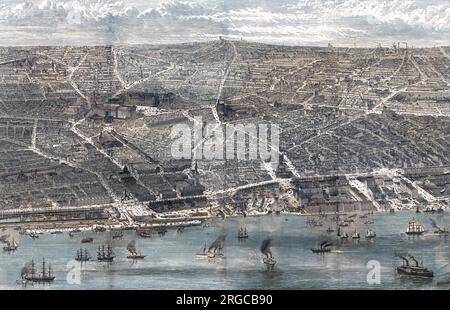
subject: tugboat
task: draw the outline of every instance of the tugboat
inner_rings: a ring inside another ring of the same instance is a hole
[[[123,237],[123,232],[121,231],[117,231],[119,232],[115,232],[112,237],[114,239],[122,239]]]
[[[105,247],[106,246],[102,245],[103,246],[98,248],[97,257],[98,261],[105,262],[113,262],[113,261],[115,257],[114,253],[112,250],[111,244],[110,246],[108,243],[107,248],[105,252]]]
[[[352,235],[352,239],[357,240],[361,239],[360,238],[360,234],[355,230],[354,234]]]
[[[81,241],[81,243],[92,243],[94,239],[95,238],[89,237],[85,238],[84,237]]]
[[[84,250],[80,248],[77,252],[75,259],[77,261],[82,262],[86,262],[90,260],[92,258],[88,252],[87,249],[84,249]]]
[[[413,256],[409,256],[409,259],[403,256],[399,256],[403,261],[403,265],[396,268],[398,274],[408,276],[420,277],[431,278],[434,276],[433,271],[429,270],[428,268],[424,267],[422,261],[419,265],[419,263]],[[410,264],[412,260],[413,264]]]
[[[43,258],[42,268],[42,272],[40,273],[36,273],[35,265],[33,259],[31,263],[31,268],[25,272],[22,272],[22,280],[26,281],[27,282],[35,282],[39,283],[43,282],[45,283],[49,283],[54,281],[55,277],[52,272],[51,266],[49,263],[47,271],[46,266],[45,259]]]
[[[240,240],[248,239],[249,235],[248,237],[247,229],[241,227],[239,230],[237,238]]]
[[[423,234],[425,230],[423,225],[420,224],[420,223],[413,219],[409,223],[406,232],[407,235],[419,235]]]
[[[271,253],[272,239],[270,238],[266,238],[268,239],[263,240],[260,248],[261,252],[266,256],[263,258],[263,262],[269,269],[273,268],[276,263],[276,259],[273,256],[272,251]]]
[[[135,240],[132,240],[127,246],[127,250],[129,251],[131,255],[129,255],[128,254],[127,259],[139,260],[137,259],[143,259],[147,256],[141,254],[138,250],[136,244]]]
[[[376,233],[373,230],[369,229],[368,229],[365,236],[366,239],[372,239],[376,237]]]
[[[329,247],[333,244],[327,241],[323,241],[320,245],[315,247],[316,248],[311,248],[312,253],[321,254],[327,253],[332,251],[331,250]]]
[[[15,239],[14,238],[10,241],[7,241],[6,244],[7,244],[4,248],[3,246],[3,251],[8,252],[14,252],[18,249],[18,245],[19,245]]]

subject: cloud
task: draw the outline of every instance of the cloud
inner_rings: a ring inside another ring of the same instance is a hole
[[[0,27],[6,30],[0,33],[0,45],[15,45],[23,42],[39,44],[91,44],[92,42],[121,44],[126,43],[159,43],[204,40],[221,35],[270,43],[304,45],[302,44],[325,45],[330,42],[337,45],[349,45],[357,38],[358,44],[375,45],[376,42],[408,41],[416,45],[450,44],[450,2],[446,0],[393,0],[389,1],[369,0],[282,0],[274,2],[267,0],[218,0],[188,1],[131,0],[126,2],[111,0],[50,0],[21,2],[8,0],[0,5]]]

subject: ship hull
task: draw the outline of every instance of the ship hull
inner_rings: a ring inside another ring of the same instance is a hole
[[[133,255],[135,256],[130,255],[126,257],[128,258],[126,259],[131,259],[135,260],[139,259],[143,259],[147,256],[143,255]]]
[[[419,277],[432,278],[434,275],[432,271],[428,270],[417,270],[409,268],[401,267],[397,267],[397,273],[401,275]]]
[[[425,232],[406,232],[407,235],[421,235]]]

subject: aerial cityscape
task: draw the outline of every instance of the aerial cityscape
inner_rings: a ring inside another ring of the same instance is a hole
[[[347,288],[390,289],[450,289],[449,250],[450,160],[450,48],[444,44],[400,39],[368,45],[353,38],[340,46],[334,39],[325,44],[292,44],[264,42],[225,34],[202,40],[186,40],[151,43],[108,42],[97,44],[17,43],[0,34],[0,238],[3,250],[0,254],[0,289],[178,289],[190,284],[192,289],[343,289]],[[0,26],[13,15],[1,15]]]

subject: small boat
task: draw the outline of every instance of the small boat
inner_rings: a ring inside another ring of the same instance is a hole
[[[138,229],[137,231],[136,229],[136,234],[141,237],[144,238],[150,238],[154,236],[154,234],[152,230],[148,229]]]
[[[344,223],[340,223],[339,226],[342,227],[347,227],[350,225],[348,223],[342,222]]]
[[[432,213],[432,214],[436,212],[437,211],[433,208],[435,207],[427,207],[424,211],[424,213]]]
[[[416,211],[417,214],[421,213],[420,208],[419,210],[419,206],[417,206]]]
[[[249,235],[248,237],[247,229],[241,227],[239,230],[237,238],[240,240],[248,239]]]
[[[5,243],[7,243],[7,241],[10,237],[10,234],[7,234],[0,236],[0,242]]]
[[[354,234],[352,235],[352,239],[356,240],[360,239],[360,234],[355,230]]]
[[[113,262],[115,255],[112,249],[111,245],[108,244],[105,252],[105,246],[103,245],[98,247],[97,258],[98,261],[103,262]]]
[[[123,232],[121,231],[117,231],[119,232],[115,232],[112,237],[114,239],[122,239],[123,237]]]
[[[94,231],[97,232],[104,232],[108,229],[106,227],[99,225],[97,225],[94,227]]]
[[[77,249],[77,253],[75,257],[75,260],[81,262],[86,262],[90,260],[92,258],[88,252],[87,249],[83,249],[81,247],[78,251]]]
[[[434,219],[430,219],[430,221],[432,225],[436,230],[435,229],[434,234],[443,235],[449,235],[450,233],[448,229],[442,228],[441,227],[437,225],[436,221]]]
[[[369,225],[374,224],[374,221],[370,220],[364,222],[365,225]]]
[[[11,241],[7,241],[6,244],[7,244],[4,248],[3,246],[3,251],[8,252],[15,252],[18,248],[19,245],[17,241],[13,238]]]
[[[127,249],[130,253],[131,254],[127,256],[127,259],[131,259],[136,260],[143,259],[147,256],[141,254],[138,250],[136,244],[135,240],[131,240],[127,246]]]
[[[436,211],[437,213],[441,213],[445,211],[444,210],[442,207],[439,207]]]
[[[338,229],[337,236],[341,239],[345,240],[349,238],[349,235],[347,233],[341,234],[341,230],[339,226]]]
[[[331,226],[327,228],[329,229],[326,230],[327,233],[333,233],[334,231],[334,230]]]
[[[273,268],[277,262],[273,255],[271,251],[272,243],[272,239],[270,238],[266,238],[268,239],[263,240],[260,248],[261,252],[266,256],[263,259],[263,263],[269,268]]]
[[[69,232],[69,234],[68,234],[70,238],[73,238],[74,236],[73,232]]]
[[[433,271],[429,270],[428,268],[424,267],[422,261],[419,265],[419,263],[413,256],[409,256],[409,258],[408,258],[404,256],[400,256],[400,257],[403,261],[403,265],[396,268],[398,274],[404,276],[422,277],[427,278],[432,278],[434,275]]]
[[[34,241],[34,239],[38,239],[39,237],[39,235],[38,234],[34,232],[31,232],[28,234],[30,238],[31,237]]]
[[[62,234],[63,232],[58,230],[57,231],[53,231],[49,234]]]
[[[160,236],[164,236],[167,232],[167,228],[165,227],[162,228],[157,231],[158,236],[159,235]]]
[[[183,233],[184,229],[184,226],[181,226],[177,228],[177,233],[179,234]]]
[[[395,209],[394,208],[390,208],[390,210],[389,210],[391,214],[395,213]]]
[[[365,236],[366,239],[372,239],[376,237],[376,233],[372,230],[368,229]]]
[[[424,233],[425,231],[424,226],[414,219],[409,222],[406,232],[407,235],[420,235]]]
[[[83,238],[81,241],[81,243],[92,243],[94,239],[95,238],[89,237],[85,237],[87,238]]]
[[[30,268],[26,267],[23,268],[21,274],[21,278],[26,282],[33,282],[42,283],[40,282],[48,283],[52,282],[55,280],[55,276],[53,274],[50,263],[47,270],[45,260],[43,257],[42,269],[43,270],[39,273],[36,272],[34,260],[31,261],[31,265]]]
[[[316,248],[311,248],[311,251],[316,254],[321,254],[331,252],[330,246],[333,244],[327,241],[323,241],[320,245],[315,247]]]

